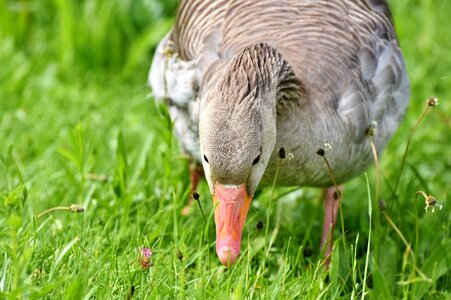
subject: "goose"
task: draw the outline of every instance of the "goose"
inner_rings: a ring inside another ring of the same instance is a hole
[[[167,103],[169,114],[182,149],[194,164],[191,170],[192,189],[196,189],[200,174],[204,173],[213,199],[216,231],[216,252],[220,262],[229,267],[238,260],[243,227],[257,186],[273,183],[277,172],[277,185],[324,188],[324,220],[321,243],[327,257],[331,254],[333,228],[340,199],[336,193],[343,183],[364,172],[374,162],[367,134],[369,128],[376,132],[372,139],[379,156],[404,117],[408,105],[410,93],[405,63],[396,34],[388,4],[383,0],[180,0],[174,26],[161,41],[156,49],[148,78],[155,98]],[[334,178],[331,177],[322,157],[316,153],[326,145],[329,149],[326,154]],[[278,164],[280,149],[290,154],[291,159]]]

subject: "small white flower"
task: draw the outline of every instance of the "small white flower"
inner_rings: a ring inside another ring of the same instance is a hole
[[[430,97],[432,98],[429,98],[427,102],[428,102],[428,106],[437,106],[439,103],[438,99],[434,97]]]
[[[436,207],[438,207],[440,211],[441,210],[443,206],[437,202],[435,197],[431,195],[427,195],[425,192],[421,191],[420,191],[415,194],[417,195],[419,194],[423,196],[425,200],[425,208],[426,214],[430,208],[432,212],[434,212]]]

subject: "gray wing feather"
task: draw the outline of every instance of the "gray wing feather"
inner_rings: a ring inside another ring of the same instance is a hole
[[[405,69],[405,64],[400,50],[396,40],[374,39],[372,43],[367,43],[360,51],[358,55],[360,66],[361,81],[362,85],[349,85],[339,100],[338,112],[343,118],[347,119],[350,127],[357,131],[355,134],[357,141],[361,140],[368,126],[375,123],[377,124],[378,135],[376,139],[379,140],[378,148],[382,148],[395,131],[397,126],[404,116],[410,95],[408,78]]]
[[[167,99],[170,103],[179,107],[187,107],[189,102],[197,97],[197,93],[199,89],[198,78],[198,69],[195,61],[187,61],[180,59],[177,53],[168,53],[168,51],[173,51],[176,49],[167,49],[174,47],[169,39],[170,33],[168,33],[159,44],[156,50],[150,72],[149,73],[148,80],[153,90],[153,94],[156,99]]]
[[[165,66],[167,57],[164,53],[165,44],[166,45],[170,35],[169,32],[160,42],[155,51],[150,71],[148,77],[148,83],[152,88],[153,95],[156,100],[160,100],[167,97],[165,90],[166,90],[165,83],[165,74],[166,68]]]

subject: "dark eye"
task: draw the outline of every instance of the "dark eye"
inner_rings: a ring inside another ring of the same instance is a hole
[[[260,155],[258,155],[254,160],[252,164],[255,165],[259,162],[260,158]]]
[[[206,156],[204,154],[203,159],[204,159],[206,163],[210,163],[209,162]]]

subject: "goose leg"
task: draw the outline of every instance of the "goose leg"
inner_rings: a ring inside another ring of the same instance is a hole
[[[204,172],[202,166],[196,162],[191,162],[189,168],[190,173],[190,177],[191,189],[187,204],[185,206],[183,209],[181,214],[184,216],[188,215],[190,210],[191,204],[192,204],[194,199],[193,196],[193,192],[196,191],[198,185],[201,179],[205,177]]]
[[[326,265],[330,264],[330,257],[332,249],[333,243],[333,232],[336,220],[336,218],[339,206],[339,199],[336,194],[336,190],[334,186],[324,189],[324,216],[323,229],[321,243],[321,250],[326,246],[325,253],[324,257],[326,258]],[[343,188],[341,184],[338,188],[338,192],[342,194]]]

